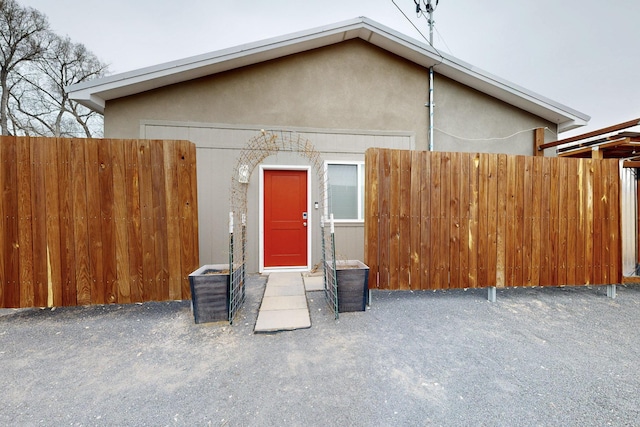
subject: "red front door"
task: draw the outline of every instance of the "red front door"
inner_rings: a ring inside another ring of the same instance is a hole
[[[307,170],[264,170],[264,267],[276,267],[307,266]]]

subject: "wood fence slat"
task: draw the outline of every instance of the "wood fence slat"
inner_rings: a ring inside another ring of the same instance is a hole
[[[0,144],[0,201],[1,205],[0,210],[0,259],[0,289],[0,306],[13,307],[20,307],[20,278],[18,234],[18,222],[19,216],[18,212],[16,188],[18,177],[16,139],[12,137],[5,140]]]
[[[181,205],[181,216],[183,219],[181,239],[184,243],[181,249],[183,278],[182,282],[183,298],[190,298],[190,293],[188,275],[197,268],[199,263],[198,254],[198,214],[197,191],[196,158],[196,151],[195,144],[185,141],[179,141],[178,144],[180,154],[179,159],[184,160],[179,179],[180,192],[184,195]]]
[[[469,234],[469,222],[470,218],[469,214],[470,204],[470,187],[471,178],[469,153],[459,153],[460,171],[459,199],[460,217],[460,229],[459,233],[460,245],[459,263],[460,267],[460,287],[465,288],[470,287],[469,266],[469,262],[470,252],[469,247],[470,243]]]
[[[163,152],[163,168],[165,172],[166,216],[168,254],[180,254],[179,201],[178,189],[177,156],[176,144],[169,141],[164,141]],[[168,259],[168,285],[169,299],[175,300],[182,299],[181,284],[181,271],[180,258],[175,256],[170,256]]]
[[[87,209],[88,198],[87,197],[87,187],[86,176],[87,172],[85,151],[86,145],[83,140],[72,140],[70,149],[72,189],[73,217],[73,232],[75,240],[74,250],[76,291],[76,300],[78,305],[84,305],[91,304],[91,289],[93,285],[93,279],[91,274],[90,247],[91,245],[88,228],[88,219],[89,213]]]
[[[461,272],[460,267],[460,190],[461,183],[460,180],[460,153],[451,153],[449,165],[449,198],[450,218],[448,230],[449,230],[449,240],[450,244],[449,251],[449,288],[462,288],[460,277]]]
[[[440,264],[440,259],[443,252],[443,248],[440,239],[440,225],[442,212],[441,201],[442,197],[441,180],[441,167],[442,161],[440,152],[432,152],[430,155],[431,164],[430,171],[430,187],[431,191],[430,196],[430,220],[431,218],[429,244],[430,252],[430,265],[431,289],[439,289],[443,288],[443,279],[441,275]],[[435,251],[434,248],[440,248]]]
[[[143,251],[142,242],[142,223],[140,193],[140,159],[141,141],[127,140],[125,150],[126,169],[125,170],[126,181],[125,185],[126,189],[126,198],[128,218],[127,219],[127,231],[129,244],[128,248],[129,264],[129,272],[131,297],[131,302],[140,302],[144,301]]]
[[[422,152],[418,151],[411,151],[410,162],[411,162],[410,187],[410,196],[411,194],[410,206],[410,289],[421,289],[420,247],[421,237],[421,211],[422,201],[421,184]]]
[[[399,150],[400,159],[399,180],[400,178],[399,223],[399,289],[406,290],[410,289],[411,250],[411,155],[411,151],[407,150]]]
[[[58,149],[56,139],[51,139],[45,145],[45,182],[46,226],[47,230],[46,237],[47,263],[48,306],[56,306],[63,305],[62,297],[63,289],[62,283],[61,260],[60,203],[60,189],[59,187],[60,179],[58,171]]]
[[[487,154],[487,169],[486,173],[487,181],[487,238],[486,245],[487,243],[486,286],[496,286],[497,250],[498,203],[498,156],[495,154]]]
[[[549,196],[550,200],[550,213],[549,226],[551,231],[548,243],[549,262],[548,266],[549,270],[550,285],[557,283],[558,277],[558,230],[560,222],[559,199],[564,196],[565,189],[559,185],[559,178],[561,174],[560,167],[561,160],[555,157],[551,162],[550,172],[552,176]]]
[[[550,261],[549,249],[550,245],[550,240],[555,231],[551,232],[549,227],[550,219],[550,203],[551,169],[550,158],[546,157],[541,157],[541,176],[539,184],[541,192],[541,200],[540,213],[541,217],[540,234],[540,257],[539,280],[541,286],[547,286],[551,284],[549,265]]]
[[[531,286],[540,286],[540,272],[542,245],[541,234],[542,220],[541,216],[542,194],[542,189],[541,184],[543,180],[542,167],[543,157],[532,157],[532,168],[531,173],[532,177],[531,196],[531,233],[532,237],[531,242],[531,256],[530,261],[531,267],[530,271],[531,277]]]
[[[604,243],[602,237],[602,223],[601,219],[605,209],[603,206],[603,181],[604,177],[602,171],[603,160],[593,160],[592,166],[593,170],[593,218],[593,284],[603,284],[603,268],[602,261],[604,252],[602,246]]]
[[[479,195],[478,200],[478,225],[479,229],[478,236],[478,244],[477,248],[478,252],[477,260],[478,270],[478,287],[485,287],[489,286],[488,282],[489,244],[490,235],[489,224],[489,155],[484,153],[479,155],[479,174],[478,191]]]
[[[151,191],[140,191],[141,228],[143,285],[143,299],[146,301],[158,301],[157,283],[155,281],[155,242],[156,234],[154,229],[153,212],[153,196]],[[152,188],[152,169],[150,141],[141,141],[139,145],[138,161],[138,165],[140,184],[140,188]]]
[[[432,281],[430,265],[431,259],[431,248],[430,244],[431,228],[431,207],[430,203],[431,199],[432,184],[431,179],[431,154],[427,152],[423,152],[421,157],[423,164],[420,180],[420,209],[421,215],[420,234],[421,238],[420,247],[421,288],[422,289],[432,289],[431,285]]]
[[[474,288],[480,286],[479,279],[478,265],[479,253],[478,239],[479,233],[478,227],[479,221],[479,178],[480,154],[472,154],[468,156],[468,160],[470,175],[469,186],[470,184],[469,203],[469,243],[468,247],[469,251],[469,287]]]
[[[389,272],[390,288],[393,290],[399,289],[400,249],[400,217],[400,152],[397,150],[391,150],[390,181],[390,205],[389,222],[390,226],[389,253]]]
[[[449,258],[450,236],[450,226],[452,215],[451,208],[450,185],[450,175],[451,153],[442,152],[440,157],[441,161],[440,186],[441,190],[440,207],[439,235],[438,239],[442,253],[438,260],[438,267],[442,290],[450,287],[450,265]]]
[[[126,191],[126,163],[125,148],[126,142],[122,140],[113,140],[111,144],[111,151],[113,182],[113,215],[115,239],[115,251],[116,261],[115,282],[113,288],[117,302],[122,304],[131,303],[130,259],[128,255],[128,251],[129,241],[127,231],[127,222],[128,218]]]
[[[515,234],[516,238],[515,245],[515,277],[514,286],[525,286],[526,282],[524,263],[529,261],[524,258],[524,245],[523,240],[525,239],[524,235],[525,225],[525,187],[526,159],[524,156],[516,156],[516,167],[515,214]]]
[[[155,274],[154,279],[158,294],[158,300],[164,300],[169,299],[169,271],[168,248],[167,205],[165,182],[166,181],[164,164],[163,141],[156,140],[150,142],[152,168],[153,218],[154,239],[155,249]]]
[[[567,204],[568,198],[566,194],[570,187],[569,183],[568,168],[568,163],[564,161],[559,161],[559,175],[558,179],[559,191],[561,195],[558,199],[558,228],[556,232],[557,236],[556,251],[556,263],[557,273],[555,285],[565,285],[567,282],[567,252],[568,230],[569,225],[567,217]]]
[[[567,278],[566,283],[570,285],[577,284],[576,272],[579,261],[579,257],[577,252],[578,242],[578,232],[580,224],[578,216],[579,208],[578,204],[579,198],[578,160],[574,159],[567,159],[567,180],[573,184],[567,188],[563,195],[567,200],[567,239],[566,266]]]
[[[32,196],[31,201],[31,210],[33,213],[32,222],[33,262],[35,286],[34,287],[34,305],[40,307],[47,307],[49,303],[48,276],[46,231],[46,196],[45,175],[46,145],[47,141],[39,138],[31,138],[30,142],[32,166],[31,171]]]
[[[390,235],[390,192],[391,164],[391,154],[390,150],[381,150],[380,159],[380,176],[379,180],[380,188],[380,199],[379,203],[380,209],[380,234],[382,237],[379,241],[379,254],[380,258],[379,269],[379,279],[380,287],[384,289],[391,289],[389,280],[390,270],[390,251],[389,247]]]
[[[621,283],[623,274],[622,267],[622,239],[618,237],[622,235],[621,222],[620,171],[620,166],[618,160],[610,160],[610,165],[609,194],[608,198],[609,202],[608,220],[609,226],[609,246],[610,250],[609,267],[609,283]]]
[[[496,264],[495,287],[505,287],[506,279],[506,264],[505,243],[507,224],[507,210],[508,188],[507,163],[507,156],[503,154],[498,155],[497,174],[497,223],[496,246]]]
[[[506,209],[507,225],[505,243],[506,282],[506,286],[515,286],[516,282],[516,269],[517,263],[516,254],[517,240],[519,237],[516,232],[517,219],[516,206],[517,196],[516,192],[517,170],[516,156],[507,156],[507,162],[506,183],[507,205]]]
[[[599,219],[601,230],[601,279],[603,284],[609,283],[610,263],[610,252],[609,229],[610,219],[609,215],[610,209],[609,205],[610,201],[610,168],[611,163],[610,160],[605,160],[600,162],[601,164],[601,176],[599,180],[601,183],[599,200],[601,204],[601,209]]]
[[[98,144],[98,171],[100,199],[100,218],[102,249],[102,256],[103,274],[102,278],[104,293],[104,301],[107,303],[116,303],[118,294],[117,285],[116,246],[116,232],[114,218],[114,193],[113,168],[111,150],[112,140],[105,140]]]
[[[86,190],[87,200],[87,225],[89,240],[89,254],[91,285],[91,304],[105,304],[104,264],[102,234],[100,177],[99,150],[97,140],[86,140],[85,145],[85,168],[87,188]]]
[[[60,259],[62,293],[62,300],[61,304],[64,306],[73,306],[77,305],[77,288],[75,268],[75,241],[74,228],[73,197],[71,189],[73,184],[73,179],[71,163],[71,148],[72,140],[64,138],[57,139],[58,161],[59,201]]]
[[[34,303],[35,291],[34,287],[35,281],[34,275],[33,260],[32,212],[31,199],[32,190],[31,185],[31,155],[30,140],[26,137],[15,138],[17,146],[17,183],[16,188],[18,195],[17,201],[19,225],[18,232],[19,266],[20,300],[19,307],[34,307]]]
[[[593,216],[594,195],[593,191],[594,187],[593,176],[593,160],[589,159],[583,159],[586,190],[585,204],[583,208],[583,214],[585,218],[584,243],[585,241],[584,262],[584,278],[582,284],[593,284],[593,223],[594,225]]]
[[[11,255],[7,253],[6,243],[8,240],[6,236],[6,229],[7,225],[4,219],[7,215],[5,212],[8,201],[5,201],[6,193],[5,188],[9,188],[10,183],[6,177],[4,156],[5,146],[12,142],[7,139],[0,141],[0,307],[9,306],[9,301],[5,296],[11,292],[9,289],[11,286],[11,279],[5,270],[5,259]]]
[[[523,262],[522,266],[523,270],[523,279],[525,286],[532,286],[532,265],[531,261],[533,241],[532,242],[533,204],[533,192],[528,190],[533,188],[534,181],[533,178],[533,157],[526,156],[525,159],[524,182],[524,197],[523,216],[524,220],[523,225]]]
[[[368,188],[365,192],[366,203],[365,206],[365,214],[368,221],[365,221],[366,239],[365,264],[369,265],[369,279],[368,283],[370,289],[378,287],[379,257],[379,235],[380,217],[378,201],[379,190],[378,173],[380,167],[379,162],[379,150],[373,149],[368,149],[365,154],[366,176],[365,188]]]

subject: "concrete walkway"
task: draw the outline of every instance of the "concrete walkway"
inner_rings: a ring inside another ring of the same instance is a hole
[[[300,273],[270,273],[268,279],[254,330],[257,333],[263,333],[310,328],[311,324],[305,291],[305,287]]]

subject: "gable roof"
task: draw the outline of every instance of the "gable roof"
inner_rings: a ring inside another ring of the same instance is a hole
[[[479,69],[452,56],[439,52],[429,45],[406,36],[365,17],[355,19],[244,45],[208,53],[76,84],[65,88],[71,98],[93,110],[103,113],[107,101],[190,80],[290,55],[339,43],[346,40],[358,38],[426,68],[434,66],[437,73],[552,122],[557,124],[560,132],[586,125],[591,118],[587,115]]]

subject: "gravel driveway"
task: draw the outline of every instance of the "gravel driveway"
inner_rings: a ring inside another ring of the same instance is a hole
[[[374,292],[372,307],[365,313],[345,313],[335,322],[320,292],[307,293],[312,321],[311,329],[273,334],[252,334],[265,279],[252,275],[247,288],[247,302],[235,324],[194,324],[188,302],[0,311],[0,389],[2,393],[0,425],[149,425],[278,426],[287,425],[342,426],[441,425],[445,426],[514,425],[548,426],[639,425],[640,413],[640,286],[618,287],[618,298],[608,300],[605,287],[498,290],[497,303],[486,302],[486,290],[435,292]]]

